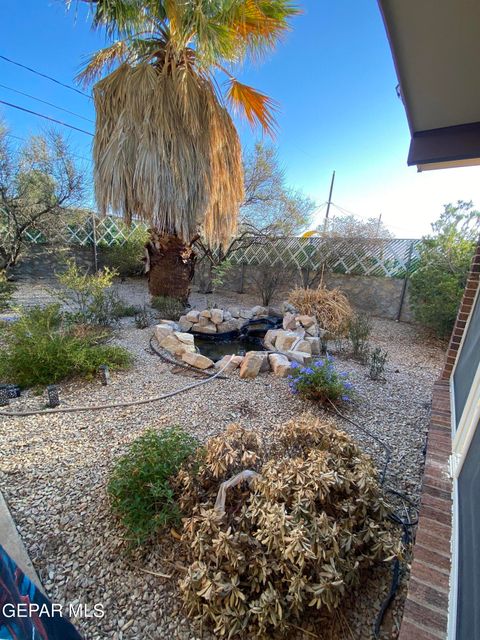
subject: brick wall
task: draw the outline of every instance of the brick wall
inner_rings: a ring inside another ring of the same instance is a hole
[[[451,337],[446,357],[444,368],[441,376],[443,380],[448,380],[455,364],[456,357],[463,335],[466,324],[473,305],[480,278],[480,238],[473,258],[471,269],[460,307]]]
[[[449,381],[480,281],[480,243],[479,239],[463,297],[451,337],[441,378],[435,383],[432,396],[432,410],[428,438],[418,527],[416,533],[410,579],[399,640],[445,640],[447,633],[449,584],[450,576],[452,502],[451,498],[452,484],[449,474],[449,458],[452,449]]]

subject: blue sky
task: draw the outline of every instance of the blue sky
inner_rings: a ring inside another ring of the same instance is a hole
[[[375,0],[304,0],[301,4],[304,13],[293,21],[293,30],[275,52],[260,64],[246,66],[239,74],[240,79],[266,92],[280,103],[278,146],[289,184],[311,196],[319,205],[327,199],[332,170],[337,171],[333,201],[344,209],[364,217],[381,215],[396,237],[414,237],[429,231],[429,225],[441,211],[443,204],[457,199],[472,200],[480,207],[480,167],[421,173],[406,166],[409,136],[404,109],[395,92],[397,81],[381,17]],[[0,11],[0,54],[71,84],[84,57],[105,44],[102,34],[92,32],[84,3],[67,12],[63,0],[2,0]],[[94,111],[91,100],[30,73],[0,59],[0,83],[51,102],[94,121]],[[49,115],[92,132],[94,124],[0,87],[0,99]],[[25,137],[46,127],[45,121],[0,104],[0,114],[7,122],[13,135]],[[80,163],[88,167],[91,150],[91,137],[65,129]],[[238,120],[243,145],[249,148],[260,135]]]

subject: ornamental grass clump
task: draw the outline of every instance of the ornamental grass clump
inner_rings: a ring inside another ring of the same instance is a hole
[[[310,365],[303,367],[296,362],[292,362],[290,375],[288,376],[290,389],[293,393],[297,393],[305,398],[327,404],[330,402],[336,404],[344,402],[350,402],[353,398],[353,385],[348,379],[348,372],[338,372],[335,366],[334,359],[329,353],[323,358],[319,359]]]
[[[346,334],[348,330],[348,325],[353,313],[349,302],[347,298],[339,289],[335,288],[330,290],[321,284],[318,288],[314,289],[304,288],[296,288],[290,292],[288,300],[302,315],[315,316],[318,326],[326,332],[328,339],[332,339]]]
[[[192,513],[184,522],[183,540],[190,556],[190,565],[179,587],[188,613],[198,622],[211,628],[217,637],[262,639],[288,636],[294,627],[316,628],[340,606],[347,591],[359,582],[361,571],[379,562],[386,562],[401,554],[400,533],[389,519],[390,507],[384,500],[374,464],[347,435],[328,423],[307,414],[286,424],[277,432],[274,445],[269,448],[255,435],[237,425],[231,425],[225,433],[208,441],[196,464],[183,469],[177,479],[185,506]],[[244,483],[227,490],[224,510],[215,507],[219,485],[246,468],[259,473],[248,485]]]

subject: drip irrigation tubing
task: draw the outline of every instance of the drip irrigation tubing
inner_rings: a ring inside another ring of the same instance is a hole
[[[222,375],[215,374],[211,374],[204,370],[197,369],[189,365],[175,360],[163,354],[157,350],[153,344],[153,337],[151,337],[149,343],[150,347],[154,353],[164,361],[170,364],[177,366],[204,376],[208,378],[215,377],[221,379],[227,379],[227,377]],[[228,366],[228,362],[227,364],[222,370],[222,371]]]
[[[117,403],[65,407],[14,412],[0,411],[0,416],[11,417],[24,417],[34,415],[46,415],[64,413],[69,413],[110,409],[137,406],[166,399],[208,383],[215,378],[219,378],[223,372],[227,367],[229,363],[227,363],[222,369],[207,378],[168,393],[158,396],[132,401]],[[224,375],[221,379],[225,379]]]
[[[410,508],[418,513],[418,509],[412,501],[403,493],[391,487],[384,486],[387,470],[392,458],[392,450],[381,439],[376,436],[369,430],[339,411],[337,407],[330,401],[333,410],[326,406],[326,410],[331,413],[335,413],[343,419],[370,437],[375,441],[384,449],[386,458],[380,479],[380,483],[386,493],[391,493],[402,500],[405,514],[405,518],[400,515],[399,510],[393,512],[388,518],[393,522],[402,527],[402,542],[406,548],[412,540],[411,530],[418,522],[418,518],[413,520],[410,516]],[[373,632],[376,639],[380,638],[380,632],[385,614],[396,595],[400,582],[402,571],[400,560],[396,557],[392,562],[392,577],[389,592],[383,602],[374,622]]]

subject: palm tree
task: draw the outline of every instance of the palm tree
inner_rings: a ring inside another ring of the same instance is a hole
[[[83,0],[91,3],[94,27],[105,28],[113,43],[93,55],[78,77],[85,84],[96,82],[93,90],[96,112],[96,126],[93,155],[96,200],[101,213],[109,211],[121,214],[128,224],[134,216],[151,224],[151,240],[147,245],[146,267],[151,295],[169,295],[184,300],[188,297],[195,259],[191,244],[201,235],[209,244],[224,244],[235,232],[239,207],[244,197],[241,149],[238,135],[227,107],[242,110],[252,126],[258,125],[268,134],[273,135],[276,128],[275,114],[276,104],[265,94],[238,81],[231,72],[231,66],[272,49],[289,27],[288,19],[299,12],[288,0]],[[221,73],[226,79],[225,91],[218,85]],[[99,80],[106,70],[110,74]]]

